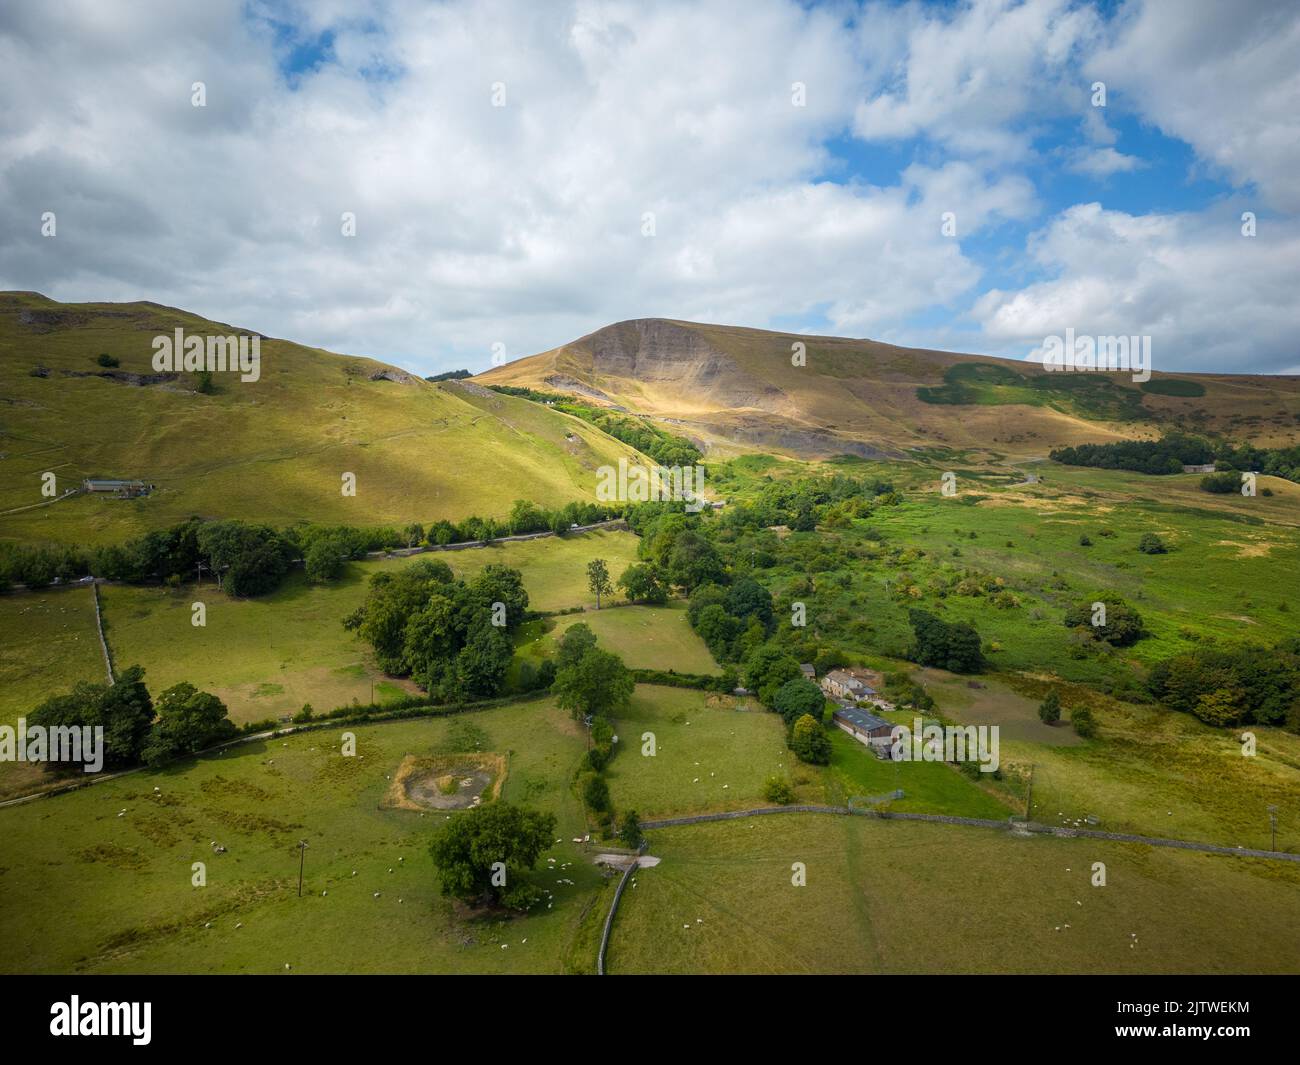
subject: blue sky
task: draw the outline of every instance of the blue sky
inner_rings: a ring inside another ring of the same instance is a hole
[[[89,0],[71,0],[57,13],[35,4],[0,18],[0,89],[11,104],[0,138],[0,287],[36,289],[59,299],[157,300],[279,336],[431,372],[541,351],[623,318],[658,316],[882,339],[895,343],[1031,358],[1049,334],[1150,334],[1158,371],[1300,372],[1294,295],[1300,278],[1300,7],[1282,2],[1015,0],[802,4],[781,0],[686,3],[364,0],[335,4],[230,0],[190,6],[143,0],[107,24]],[[38,218],[58,214],[58,240],[41,239]],[[1105,107],[1092,105],[1094,83],[1105,83]],[[1255,235],[1243,234],[1243,213],[1255,214]],[[192,86],[203,82],[205,105],[193,106]]]

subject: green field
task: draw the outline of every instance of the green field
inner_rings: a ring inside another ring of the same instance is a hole
[[[644,818],[657,818],[770,805],[762,790],[768,777],[783,776],[795,786],[797,802],[842,805],[853,799],[878,800],[901,788],[905,797],[888,803],[888,809],[1004,819],[1011,811],[1007,804],[948,766],[932,762],[894,763],[880,760],[860,743],[838,729],[831,730],[832,764],[825,768],[800,764],[786,747],[782,720],[752,699],[650,685],[638,685],[630,710],[619,717],[620,751],[606,772],[617,809],[634,809]],[[655,736],[655,756],[642,755],[643,736],[648,732]]]
[[[611,973],[1263,973],[1300,971],[1300,866],[1089,840],[1014,836],[997,830],[801,814],[792,814],[651,831],[650,851],[661,863],[638,871],[623,896],[606,962]],[[1091,886],[1093,862],[1106,865],[1106,887]],[[794,862],[806,866],[806,887],[792,885]]]
[[[375,666],[368,646],[342,627],[342,619],[360,604],[365,594],[366,575],[378,564],[352,564],[344,578],[329,585],[310,585],[300,570],[292,573],[275,593],[256,599],[232,599],[212,586],[185,590],[116,586],[101,589],[107,636],[118,665],[142,664],[152,694],[185,680],[221,697],[236,723],[289,717],[306,703],[323,712],[356,700],[364,704],[418,692],[411,682],[387,677]],[[206,625],[198,628],[190,623],[192,602],[206,604]]]
[[[544,643],[551,652],[570,625],[580,622],[589,625],[603,648],[620,655],[630,667],[698,674],[716,674],[720,669],[703,642],[691,628],[683,604],[658,607],[626,606],[558,618]]]
[[[615,806],[620,810],[635,809],[643,819],[763,805],[762,785],[769,776],[794,773],[795,759],[785,747],[782,721],[751,699],[740,699],[692,690],[639,685],[629,710],[618,718],[619,750],[606,772]],[[645,733],[653,733],[656,753],[652,756],[642,755]],[[811,770],[799,774],[810,781],[817,779]]]
[[[387,677],[375,667],[368,647],[342,628],[342,620],[363,601],[370,575],[426,558],[445,560],[459,576],[471,577],[490,561],[519,568],[535,610],[580,606],[587,598],[585,564],[591,557],[605,557],[613,566],[625,564],[635,556],[636,537],[626,532],[598,531],[585,534],[513,543],[486,548],[350,563],[339,580],[326,584],[311,584],[296,569],[274,593],[255,599],[232,599],[209,584],[172,590],[159,587],[101,586],[106,634],[117,666],[142,664],[153,694],[183,680],[220,695],[237,723],[289,716],[309,701],[318,712],[356,701],[380,701],[417,691],[408,681]],[[0,630],[7,634],[4,667],[10,680],[0,698],[0,710],[14,718],[81,679],[102,680],[103,674],[88,588],[0,597]],[[190,622],[195,601],[206,605],[206,626],[198,627]],[[684,645],[697,640],[683,622],[671,630]]]
[[[96,632],[92,591],[88,588],[51,589],[38,594],[0,597],[0,724],[13,725],[53,692],[66,690],[82,679],[105,682],[105,665]],[[43,772],[27,763],[0,761],[0,798],[33,790],[44,782]]]
[[[606,561],[612,578],[616,579],[631,564],[636,561],[637,537],[629,532],[597,530],[588,533],[493,545],[487,548],[425,554],[415,558],[435,558],[447,562],[457,575],[468,579],[489,563],[499,563],[519,569],[530,597],[530,610],[550,611],[580,606],[595,606],[595,599],[588,589],[586,567],[589,561],[599,558]],[[383,563],[388,566],[406,564],[403,560]]]
[[[141,772],[66,795],[1,811],[0,854],[0,931],[7,945],[0,966],[7,972],[283,972],[287,963],[294,972],[553,972],[594,967],[603,877],[569,840],[584,831],[581,807],[566,785],[586,745],[578,728],[543,699],[453,718],[356,727],[357,757],[344,759],[337,746],[343,729],[327,729],[239,747],[165,772]],[[502,797],[556,813],[560,842],[546,855],[573,866],[548,873],[545,859],[531,876],[553,895],[553,907],[515,918],[474,919],[440,896],[426,844],[438,814],[379,808],[390,776],[404,756],[477,748],[509,755],[509,769]],[[307,839],[305,893],[297,898],[298,839]],[[207,887],[191,886],[192,862],[207,863]],[[212,840],[229,849],[215,855]]]
[[[1082,683],[1134,682],[1139,671],[1157,660],[1195,647],[1200,640],[1276,642],[1293,632],[1297,595],[1291,575],[1300,570],[1300,487],[1275,478],[1260,478],[1278,493],[1271,497],[1210,496],[1195,489],[1196,477],[1164,477],[1038,464],[1046,483],[1017,487],[958,473],[959,496],[947,499],[939,493],[939,466],[929,475],[918,468],[892,468],[885,474],[908,489],[902,506],[880,507],[848,528],[792,534],[781,546],[785,559],[761,575],[780,601],[806,600],[810,621],[850,652],[903,657],[910,640],[907,611],[917,607],[974,625],[989,649],[991,669],[1055,675]],[[1086,647],[1076,654],[1062,619],[1069,604],[1092,601],[1098,594],[1122,595],[1140,612],[1150,635],[1127,648]],[[818,569],[811,596],[799,590],[810,560],[832,540],[857,554],[852,565]],[[1000,580],[1018,604],[995,606],[991,593],[964,594],[952,585],[967,573]],[[1151,531],[1168,544],[1168,554],[1147,555],[1136,550],[1139,539]]]

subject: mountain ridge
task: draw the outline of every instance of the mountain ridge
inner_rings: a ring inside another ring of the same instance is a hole
[[[800,334],[664,318],[641,318],[611,324],[561,346],[489,370],[473,378],[484,383],[564,392],[674,425],[718,453],[764,447],[813,459],[845,453],[888,458],[933,446],[984,449],[1019,455],[1044,453],[1054,446],[1154,435],[1171,426],[1273,442],[1293,440],[1300,415],[1300,378],[1257,375],[1155,373],[1146,387],[1133,383],[1123,371],[1048,375],[1038,364],[998,357],[900,346],[867,339]],[[1275,401],[1267,425],[1257,406],[1264,400]],[[806,365],[793,365],[795,351],[804,351]]]

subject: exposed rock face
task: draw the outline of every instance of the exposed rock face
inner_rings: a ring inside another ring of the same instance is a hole
[[[555,389],[602,402],[609,406],[614,406],[607,395],[600,390],[584,383],[566,374],[550,374],[545,379],[545,384]],[[615,406],[615,409],[622,410],[623,408]]]
[[[733,408],[753,407],[776,413],[794,413],[793,406],[782,390],[743,371],[731,355],[712,346],[701,333],[676,322],[663,319],[638,319],[610,326],[591,334],[579,343],[591,354],[593,373],[628,378],[645,383],[670,383],[687,395],[694,393]],[[556,379],[555,386],[572,390],[580,382],[564,383]]]
[[[372,381],[378,381],[382,380],[407,385],[415,383],[415,378],[404,372],[391,368],[384,368],[371,373],[368,379]]]
[[[897,450],[877,447],[859,440],[842,436],[832,431],[795,425],[780,419],[755,419],[723,425],[700,422],[701,427],[740,443],[797,454],[809,458],[829,458],[847,454],[871,460],[897,459],[903,454]]]
[[[699,333],[663,319],[641,319],[620,323],[600,330],[586,338],[586,346],[592,355],[595,371],[645,381],[675,381],[687,378],[701,384],[709,383],[731,368],[732,361],[726,354],[716,350]]]

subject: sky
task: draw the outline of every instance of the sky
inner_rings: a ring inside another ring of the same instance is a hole
[[[660,316],[1024,358],[1036,355],[1049,335],[1150,335],[1156,371],[1300,373],[1300,3],[1194,0],[797,3],[784,0],[545,2],[47,0],[0,7],[0,289],[34,290],[61,301],[156,301],[271,336],[388,361],[422,373],[487,366],[561,345],[617,320]]]

